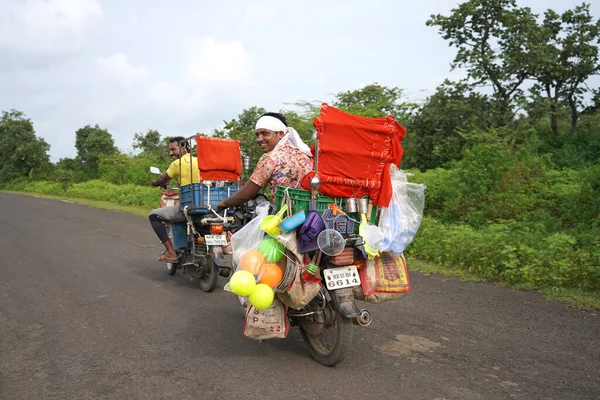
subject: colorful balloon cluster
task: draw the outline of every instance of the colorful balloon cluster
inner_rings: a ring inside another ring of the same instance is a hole
[[[258,250],[247,250],[241,256],[239,264],[240,269],[233,274],[229,283],[231,291],[237,295],[243,297],[247,297],[251,305],[258,309],[265,309],[270,307],[274,299],[274,289],[280,284],[283,278],[283,271],[276,263],[282,258],[284,249],[282,244],[274,239],[269,238],[263,240],[260,244]]]

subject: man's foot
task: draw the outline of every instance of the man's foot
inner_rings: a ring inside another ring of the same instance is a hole
[[[172,255],[167,253],[163,253],[159,259],[159,261],[170,262],[172,263],[177,261],[178,259],[177,255]]]

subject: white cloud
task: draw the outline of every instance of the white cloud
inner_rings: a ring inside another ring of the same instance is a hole
[[[279,17],[280,13],[281,4],[272,1],[262,2],[254,1],[246,7],[244,21],[248,23],[254,24],[270,22],[275,21]]]
[[[160,106],[166,106],[182,102],[186,95],[186,91],[181,85],[168,81],[161,80],[153,83],[146,91],[147,98],[152,102]]]
[[[186,53],[189,58],[187,69],[188,76],[195,82],[199,84],[214,86],[219,85],[229,86],[234,85],[243,85],[251,83],[252,77],[252,62],[250,56],[241,41],[223,42],[217,42],[213,37],[207,36],[188,36],[184,42]]]
[[[86,40],[85,33],[93,24],[95,20],[103,15],[103,10],[99,0],[27,0],[23,1],[13,0],[2,0],[0,7],[0,48],[6,48],[23,52],[42,52],[47,53],[72,51],[81,48]]]
[[[102,73],[109,79],[116,79],[122,86],[130,86],[135,83],[147,80],[149,76],[149,68],[143,65],[136,67],[129,62],[127,55],[118,52],[106,57],[98,57],[98,65]]]

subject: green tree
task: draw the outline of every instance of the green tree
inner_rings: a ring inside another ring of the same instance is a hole
[[[343,92],[338,93],[332,105],[337,108],[352,114],[372,118],[393,115],[400,124],[407,119],[412,113],[416,107],[416,104],[402,101],[403,95],[402,89],[395,87],[391,88],[374,83],[360,89]]]
[[[592,90],[592,95],[591,104],[584,109],[583,113],[592,115],[599,112],[600,110],[600,88]]]
[[[416,168],[423,170],[446,166],[451,162],[461,160],[467,141],[463,132],[488,129],[496,124],[493,102],[485,95],[471,90],[463,83],[455,83],[447,81],[437,88],[436,92],[427,98],[424,104],[420,106],[417,113],[409,120],[405,145],[406,151],[403,166],[407,168]]]
[[[0,175],[8,179],[23,176],[28,176],[31,178],[34,170],[48,168],[50,165],[48,153],[50,146],[43,138],[36,137],[32,122],[24,113],[13,109],[9,111],[3,111],[0,121],[0,154],[4,155],[0,159]]]
[[[88,125],[76,131],[76,137],[75,146],[77,150],[78,156],[81,160],[86,171],[92,178],[97,177],[99,160],[102,155],[109,156],[118,152],[111,134],[105,129],[101,129],[97,124],[93,126]]]
[[[137,133],[134,135],[133,148],[141,150],[143,154],[154,157],[163,162],[165,162],[169,159],[168,152],[168,138],[161,139],[161,135],[157,130],[150,129],[145,133]]]
[[[315,140],[315,129],[313,123],[313,119],[318,115],[319,111],[314,112],[314,107],[304,107],[299,111],[280,110],[280,112],[285,115],[289,127],[293,127],[297,131],[304,142],[308,145],[314,144]]]
[[[491,85],[494,96],[506,122],[512,120],[514,113],[514,107],[522,98],[522,84],[532,75],[527,61],[537,43],[531,40],[532,32],[536,32],[536,17],[529,8],[518,8],[515,0],[468,0],[452,10],[450,15],[432,15],[427,22],[427,26],[437,26],[442,37],[450,42],[450,46],[454,46],[459,50],[451,65],[451,69],[464,68],[468,75],[466,82],[473,88]]]
[[[538,44],[532,57],[528,59],[532,73],[537,82],[531,90],[534,96],[544,98],[551,118],[551,128],[555,135],[559,135],[559,126],[558,121],[564,107],[570,110],[571,132],[575,133],[580,113],[583,106],[584,94],[588,92],[586,82],[591,76],[600,73],[599,53],[600,37],[600,20],[594,21],[590,13],[590,5],[584,3],[571,10],[567,10],[561,15],[552,10],[546,10],[543,22],[539,27],[534,39]]]

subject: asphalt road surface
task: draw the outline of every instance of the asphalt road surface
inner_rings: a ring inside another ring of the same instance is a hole
[[[412,292],[397,301],[367,306],[375,318],[370,327],[355,327],[353,349],[346,361],[331,369],[312,360],[297,330],[292,330],[287,339],[257,342],[242,336],[243,312],[233,294],[223,291],[223,277],[214,293],[204,293],[182,275],[168,276],[164,265],[156,261],[161,249],[147,219],[54,200],[0,193],[0,400],[27,399],[397,399],[600,399],[600,315],[566,308],[563,304],[545,300],[541,296],[486,284],[461,283],[457,279],[411,273]]]

